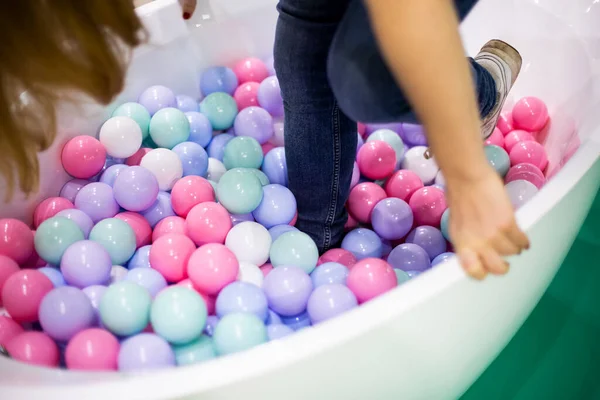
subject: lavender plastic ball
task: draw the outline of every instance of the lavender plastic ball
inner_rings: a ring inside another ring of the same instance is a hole
[[[89,286],[83,289],[82,291],[88,298],[93,308],[94,312],[94,319],[93,326],[99,325],[100,318],[98,308],[101,300],[108,287],[103,285],[92,285],[94,286]]]
[[[450,260],[451,258],[455,256],[455,253],[451,252],[444,252],[435,257],[432,262],[432,267],[439,264],[444,263]]]
[[[274,117],[281,117],[284,113],[284,109],[279,82],[276,76],[271,76],[261,81],[257,94],[257,98],[259,105],[267,111]]]
[[[90,183],[88,180],[78,179],[73,179],[69,181],[62,187],[59,196],[65,198],[71,202],[74,203],[76,196],[80,190],[80,189]]]
[[[412,230],[408,235],[405,241],[407,243],[412,243],[418,245],[426,251],[430,259],[433,259],[442,253],[446,251],[447,247],[446,241],[440,230],[430,226],[421,226]]]
[[[382,242],[378,235],[374,231],[364,228],[358,228],[349,232],[342,241],[342,248],[353,253],[357,260],[374,257],[375,258],[382,258]]]
[[[95,317],[94,310],[88,297],[79,289],[69,286],[64,286],[53,289],[45,296],[42,301],[39,308],[39,321],[44,331],[52,338],[58,341],[68,341],[77,333],[93,325]]]
[[[84,288],[93,285],[100,285],[109,283],[112,266],[111,257],[101,244],[88,240],[84,240],[75,243],[69,246],[65,251],[61,260],[60,268],[65,280],[69,285],[80,288]]]
[[[357,140],[356,153],[357,155],[360,149],[364,144],[364,140],[362,136],[358,133],[357,134]]]
[[[205,70],[201,76],[200,83],[200,88],[203,95],[207,96],[212,93],[217,92],[224,92],[232,95],[238,86],[238,79],[232,69],[222,66],[214,66]]]
[[[150,245],[139,247],[134,254],[128,262],[127,267],[130,270],[138,268],[150,268],[149,254],[152,246]]]
[[[404,201],[398,198],[394,198],[390,197],[379,201],[373,209],[371,222],[374,230],[382,239],[393,240],[398,240],[405,236],[411,229],[414,221],[413,213],[409,205]]]
[[[251,212],[246,214],[230,214],[230,219],[232,223],[233,227],[234,226],[242,222],[253,222],[255,221]]]
[[[199,104],[193,97],[186,95],[177,95],[176,98],[176,103],[177,103],[176,107],[181,111],[185,113],[186,112],[191,112],[196,111],[196,113],[199,109]]]
[[[316,288],[328,284],[345,284],[347,277],[349,273],[349,269],[345,266],[339,263],[335,262],[327,262],[316,267],[311,274],[311,278],[313,282],[313,286]]]
[[[52,283],[55,288],[57,287],[61,287],[66,285],[65,279],[59,270],[53,267],[49,266],[44,266],[46,267],[39,268],[38,271],[44,274]]]
[[[261,144],[266,143],[273,135],[273,120],[270,114],[265,109],[258,107],[252,106],[244,109],[239,112],[235,119],[234,126],[235,136],[246,136],[254,138]]]
[[[85,238],[87,239],[92,228],[93,228],[94,224],[90,217],[82,211],[77,209],[68,209],[60,211],[55,215],[59,217],[64,217],[71,220],[76,223],[83,233]]]
[[[208,146],[207,151],[210,158],[214,158],[222,162],[224,154],[224,149],[227,143],[234,138],[234,135],[229,133],[224,133],[216,136],[211,140]]]
[[[423,271],[429,269],[431,266],[430,258],[426,251],[418,245],[410,243],[405,243],[394,248],[388,257],[387,262],[394,268],[400,269],[407,272],[412,271]]]
[[[283,234],[287,232],[294,231],[298,231],[298,229],[293,226],[285,224],[281,225],[277,225],[270,228],[269,231],[272,241],[273,242]]]
[[[212,127],[207,117],[200,113],[195,111],[185,112],[185,115],[189,123],[190,127],[190,134],[188,140],[196,143],[205,148],[211,141],[213,136]]]
[[[92,220],[95,223],[103,219],[114,217],[119,211],[119,205],[115,199],[113,190],[111,186],[104,183],[99,182],[95,183],[91,183],[80,189],[80,190],[75,199],[74,206],[88,215]]]
[[[402,124],[402,129],[403,133],[401,135],[404,142],[411,146],[423,146],[427,145],[427,141],[423,127],[421,125],[406,123]]]
[[[111,272],[110,284],[111,284],[124,280],[127,275],[128,271],[128,269],[120,265],[113,265]]]
[[[169,216],[175,216],[175,213],[172,208],[171,203],[171,197],[169,193],[162,191],[158,193],[157,198],[153,205],[147,209],[141,212],[141,214],[154,229],[155,225],[163,219]]]
[[[141,286],[147,289],[153,299],[162,289],[167,288],[167,283],[163,276],[157,271],[151,268],[136,268],[128,271],[124,279],[125,280],[136,283]]]
[[[263,187],[263,197],[257,208],[252,213],[257,222],[269,229],[278,225],[289,224],[294,218],[296,211],[296,199],[290,190],[284,186],[277,184],[270,184]]]
[[[175,356],[173,351],[167,341],[154,334],[146,333],[142,333],[131,337],[122,342],[118,357],[118,367],[119,371],[139,371],[157,369],[175,366]]]
[[[267,326],[267,335],[270,341],[275,340],[281,339],[294,333],[293,329],[285,325],[280,323],[281,324],[273,324]]]
[[[307,311],[302,313],[294,316],[286,317],[281,318],[283,324],[289,327],[295,331],[298,331],[305,328],[311,326],[311,323],[309,315]]]
[[[154,174],[144,167],[138,166],[132,166],[122,170],[115,180],[113,188],[115,199],[121,207],[129,211],[137,212],[145,210],[152,206],[157,199],[159,188],[158,182]]]
[[[106,168],[100,177],[99,182],[105,183],[113,187],[116,179],[119,174],[129,166],[122,164],[116,164]]]
[[[215,305],[216,313],[219,318],[223,318],[226,315],[239,312],[250,313],[255,315],[264,322],[268,317],[268,312],[267,299],[263,291],[257,285],[239,281],[231,283],[221,290],[217,297]]]
[[[164,86],[156,85],[148,88],[141,93],[138,99],[138,102],[147,109],[151,116],[161,109],[169,107],[176,107],[177,103],[176,98],[172,90]]]
[[[268,301],[269,308],[281,316],[293,316],[301,313],[305,310],[308,299],[313,289],[312,281],[309,275],[302,269],[298,267],[286,266],[282,266],[273,269],[265,278],[263,284],[263,289]]]
[[[202,146],[194,142],[188,141],[176,145],[172,150],[178,156],[181,161],[183,169],[183,176],[195,175],[197,176],[206,177],[208,166],[208,155]]]
[[[262,170],[268,178],[271,184],[277,184],[288,187],[288,176],[285,152],[284,147],[277,147],[270,150],[265,156],[263,161]]]
[[[206,321],[206,325],[204,329],[203,333],[210,337],[212,337],[214,332],[214,330],[219,321],[219,320],[218,316],[212,315],[207,317]]]
[[[334,317],[358,306],[357,299],[351,290],[343,284],[326,284],[315,289],[308,300],[307,311],[311,320],[312,324],[316,324]]]
[[[270,309],[268,311],[268,315],[266,323],[267,325],[276,324],[281,324],[282,322],[280,316],[276,313]]]

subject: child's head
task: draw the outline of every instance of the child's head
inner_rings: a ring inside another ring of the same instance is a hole
[[[10,195],[17,185],[24,193],[29,194],[37,189],[39,177],[37,153],[48,148],[53,141],[56,131],[56,117],[55,113],[60,91],[71,90],[83,92],[99,102],[106,104],[122,89],[129,50],[141,42],[142,26],[135,13],[132,0],[62,0],[57,2],[48,0],[21,0],[13,2],[0,13],[0,25],[3,34],[0,40],[0,182],[4,181]]]

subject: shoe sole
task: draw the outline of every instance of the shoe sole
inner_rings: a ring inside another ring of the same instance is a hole
[[[481,52],[487,52],[497,56],[507,63],[511,71],[511,88],[518,76],[522,66],[522,58],[519,52],[514,47],[503,41],[495,39],[488,42],[482,47]]]

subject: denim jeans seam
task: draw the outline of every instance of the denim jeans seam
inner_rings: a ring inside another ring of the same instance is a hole
[[[334,156],[334,170],[331,191],[331,195],[329,209],[326,220],[324,235],[324,239],[323,248],[325,252],[331,246],[331,226],[334,222],[339,194],[340,165],[341,161],[341,135],[339,117],[339,108],[336,101],[334,103],[332,113]]]

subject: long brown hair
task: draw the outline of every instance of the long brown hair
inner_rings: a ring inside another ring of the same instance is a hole
[[[8,196],[12,195],[16,184],[26,194],[30,194],[39,188],[39,168],[37,153],[46,149],[52,144],[56,134],[56,107],[60,100],[60,92],[72,90],[86,94],[96,101],[105,104],[121,91],[130,50],[144,39],[141,23],[134,12],[133,0],[19,0],[8,2],[0,13],[0,28],[2,35],[0,42],[0,179],[6,182]]]

